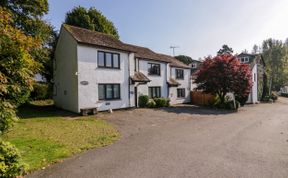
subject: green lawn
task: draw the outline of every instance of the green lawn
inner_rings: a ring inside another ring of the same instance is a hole
[[[20,121],[16,123],[14,127],[5,135],[5,139],[15,145],[20,150],[23,160],[28,166],[28,171],[30,171],[44,167],[50,164],[61,160],[74,154],[88,149],[100,147],[108,145],[119,138],[119,134],[117,130],[106,122],[102,120],[97,120],[95,116],[80,117],[72,113],[56,109],[50,104],[46,102],[34,102],[34,103],[24,106],[19,109],[19,113]]]

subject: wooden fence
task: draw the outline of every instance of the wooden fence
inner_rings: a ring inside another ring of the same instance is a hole
[[[191,94],[191,98],[192,104],[196,105],[205,106],[203,105],[208,105],[212,103],[214,99],[214,96],[212,94],[208,94],[203,92],[197,91],[192,91]]]

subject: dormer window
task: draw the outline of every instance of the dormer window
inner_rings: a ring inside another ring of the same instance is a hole
[[[240,60],[241,63],[249,63],[249,57],[241,57]]]
[[[192,63],[191,66],[191,68],[196,69],[194,68],[198,68],[197,67],[196,63]]]

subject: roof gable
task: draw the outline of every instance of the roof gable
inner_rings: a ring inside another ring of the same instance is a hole
[[[115,49],[127,51],[132,51],[126,47],[126,45],[119,40],[110,35],[82,28],[69,25],[65,24],[64,23],[62,27],[66,29],[74,38],[78,43],[82,43],[87,44],[94,45],[102,47]]]
[[[185,64],[173,57],[165,54],[158,54],[159,58],[165,59],[166,60],[170,62],[170,66],[172,67],[181,68],[191,69],[191,67]]]

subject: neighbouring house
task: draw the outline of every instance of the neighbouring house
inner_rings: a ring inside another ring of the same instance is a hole
[[[198,70],[202,63],[201,61],[192,59],[192,61],[189,65],[191,68],[191,88],[192,90],[196,88],[197,86],[198,85],[194,83],[194,82],[196,78],[196,76],[194,75],[197,70]]]
[[[200,66],[202,63],[201,61],[192,59],[192,61],[189,65],[191,68],[191,72],[192,74],[197,71]]]
[[[79,113],[81,109],[90,108],[96,108],[100,111],[133,107],[137,107],[138,99],[140,95],[147,95],[151,98],[160,97],[170,98],[172,104],[190,102],[190,98],[191,82],[190,78],[191,72],[190,67],[180,62],[172,56],[157,53],[147,48],[123,43],[109,35],[77,27],[66,25],[62,25],[55,53],[54,70],[54,100],[56,106],[67,110]]]
[[[254,54],[244,53],[244,52],[238,55],[237,56],[237,57],[243,65],[244,64],[248,64],[250,67],[252,75],[252,88],[250,94],[248,98],[247,103],[251,103],[254,104],[259,102],[262,95],[263,89],[263,75],[265,71],[265,63],[263,58],[262,55],[258,54]]]

